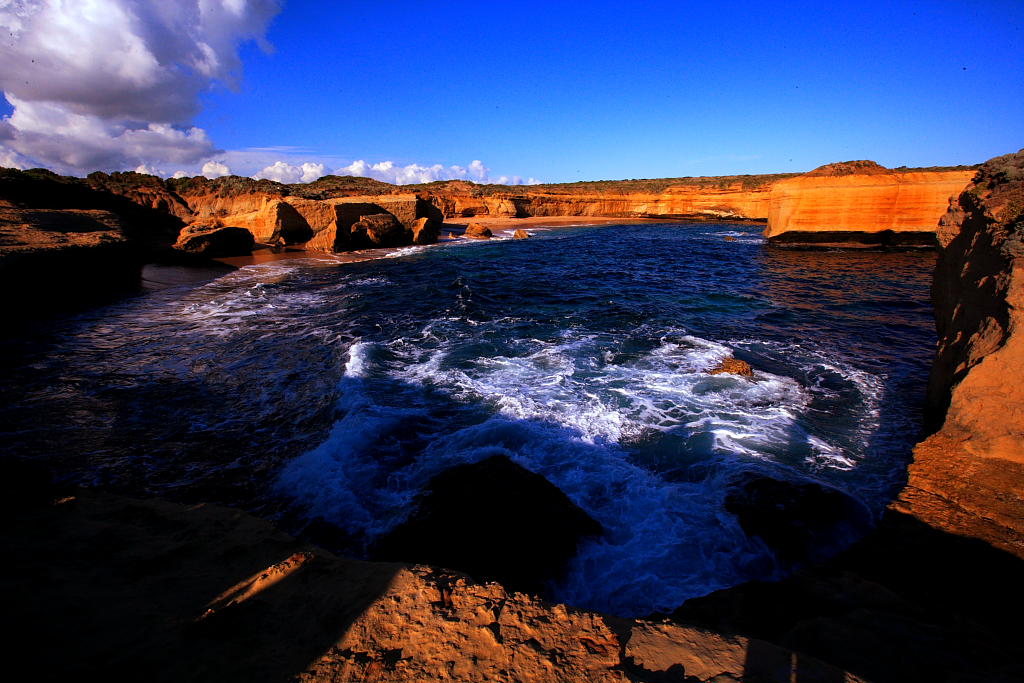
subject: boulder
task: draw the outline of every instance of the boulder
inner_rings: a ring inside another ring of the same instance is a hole
[[[426,217],[415,219],[411,227],[412,243],[419,245],[423,245],[435,243],[440,235],[440,225],[436,220]]]
[[[529,233],[522,229],[518,229],[513,233],[513,238],[517,240],[523,239],[527,239],[530,237]]]
[[[860,502],[837,490],[811,482],[795,482],[776,479],[756,473],[750,473],[741,477],[730,486],[724,501],[725,509],[735,515],[747,535],[760,537],[775,553],[780,560],[786,563],[797,563],[820,557],[850,542],[868,530],[871,524],[871,515]]]
[[[370,247],[394,247],[408,244],[409,238],[403,225],[398,221],[394,215],[387,213],[360,216],[360,220],[353,224],[350,230],[351,244],[357,248],[361,246]]]
[[[463,571],[480,580],[495,580],[512,589],[538,594],[546,582],[560,576],[583,537],[602,533],[601,526],[568,499],[566,495],[543,477],[525,469],[504,456],[493,456],[478,463],[456,466],[434,477],[418,501],[418,511],[407,521],[378,542],[373,553],[377,558],[435,565]]]
[[[464,235],[467,237],[478,239],[487,239],[491,237],[492,233],[490,229],[478,223],[471,223],[466,229]]]
[[[180,250],[213,258],[247,255],[251,253],[255,243],[255,238],[249,230],[239,227],[222,227],[203,225],[188,226],[183,230],[175,247]]]
[[[749,377],[753,377],[754,373],[750,365],[744,361],[736,359],[732,357],[728,357],[720,362],[717,366],[708,371],[708,374],[714,375],[723,374],[734,374]]]

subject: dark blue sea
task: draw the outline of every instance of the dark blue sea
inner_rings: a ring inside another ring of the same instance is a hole
[[[903,480],[912,445],[919,436],[922,398],[935,339],[928,290],[935,254],[918,252],[790,251],[767,247],[757,225],[707,223],[621,225],[534,230],[531,240],[457,243],[402,250],[379,260],[335,265],[299,258],[249,266],[206,284],[169,288],[24,329],[2,341],[0,429],[6,453],[45,458],[63,478],[128,493],[237,505],[300,529],[304,520],[322,518],[343,529],[344,551],[355,555],[410,514],[413,500],[432,476],[452,466],[502,453],[554,483],[607,530],[601,538],[584,543],[564,582],[550,588],[550,598],[625,616],[675,608],[686,599],[776,572],[771,552],[758,538],[749,538],[722,505],[726,487],[745,471],[816,482],[841,489],[879,514]],[[729,355],[751,363],[755,380],[704,372]]]

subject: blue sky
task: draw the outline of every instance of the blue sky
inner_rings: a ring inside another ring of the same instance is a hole
[[[243,75],[235,90],[216,79],[198,92],[198,112],[187,122],[177,118],[170,123],[201,128],[211,143],[211,155],[237,172],[253,173],[276,159],[288,164],[313,163],[332,171],[356,161],[467,167],[471,160],[482,160],[492,178],[514,175],[546,181],[797,171],[840,160],[870,158],[888,166],[971,164],[1024,147],[1024,2],[1002,1],[719,3],[645,2],[540,3],[309,2],[292,0],[265,24],[270,52],[240,37],[237,47]],[[168,172],[178,163],[153,159]]]

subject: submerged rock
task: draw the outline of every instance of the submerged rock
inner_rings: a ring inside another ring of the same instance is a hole
[[[602,527],[569,500],[565,494],[543,477],[523,468],[504,456],[494,456],[478,463],[456,466],[434,477],[419,502],[417,513],[377,543],[374,553],[377,558],[430,564],[461,570],[481,580],[496,580],[513,589],[539,593],[545,582],[557,578],[574,555],[581,538],[601,534]]]
[[[490,229],[478,223],[471,223],[466,229],[464,236],[477,239],[487,239],[493,236]]]
[[[730,357],[723,360],[715,367],[709,370],[708,374],[712,375],[725,374],[734,374],[749,377],[753,377],[754,373],[750,365],[744,361]]]
[[[862,504],[840,491],[810,482],[793,482],[780,480],[757,474],[749,474],[734,483],[726,495],[724,503],[726,509],[737,517],[746,535],[760,537],[784,563],[797,563],[823,556],[852,541],[860,534],[867,531],[871,522],[870,514]]]

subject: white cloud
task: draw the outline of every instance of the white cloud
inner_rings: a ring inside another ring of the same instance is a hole
[[[63,172],[85,172],[98,169],[115,170],[165,163],[193,165],[217,151],[203,130],[187,125],[198,110],[198,94],[216,82],[235,84],[241,64],[236,51],[241,42],[261,39],[269,22],[279,9],[278,0],[182,0],[155,2],[148,0],[95,0],[71,3],[61,0],[0,0],[0,31],[5,36],[0,52],[0,87],[15,111],[0,127],[0,159],[15,154]]]
[[[211,160],[203,164],[201,171],[201,175],[211,179],[232,174],[230,168],[222,162]]]
[[[49,167],[64,172],[86,172],[97,169],[120,170],[144,165],[151,166],[161,163],[192,164],[213,153],[216,149],[203,130],[198,128],[181,129],[166,123],[132,124],[105,119],[92,115],[75,113],[60,105],[50,103],[24,101],[8,94],[8,99],[14,107],[13,113],[5,120],[13,131],[13,135],[0,146],[0,152],[15,153],[32,160],[32,165]]]
[[[479,160],[474,160],[466,167],[456,165],[448,166],[437,164],[426,166],[415,164],[400,166],[391,161],[384,161],[372,165],[362,159],[348,165],[335,169],[332,174],[368,177],[398,185],[434,182],[432,181],[461,179],[479,183],[524,184],[520,176],[501,176],[496,179],[489,178],[490,170]]]
[[[251,177],[258,179],[264,178],[283,183],[306,183],[314,181],[326,174],[326,166],[321,163],[306,162],[299,165],[293,165],[283,161],[276,162],[260,170]]]

